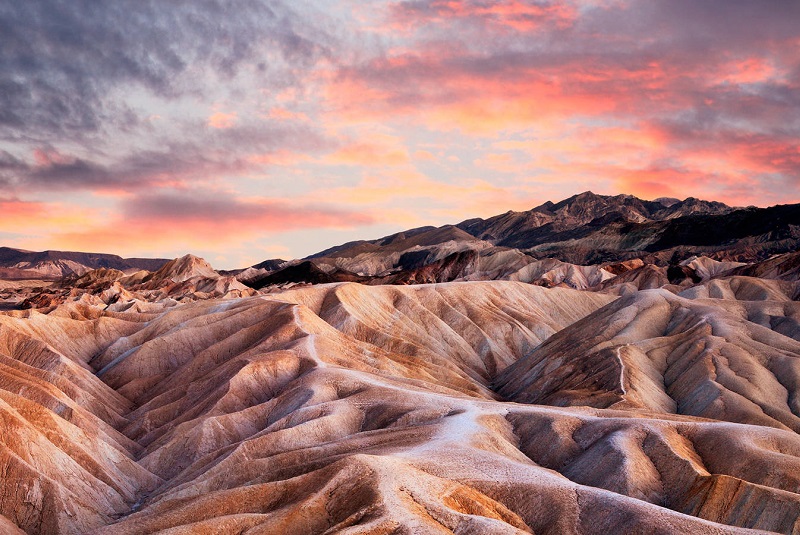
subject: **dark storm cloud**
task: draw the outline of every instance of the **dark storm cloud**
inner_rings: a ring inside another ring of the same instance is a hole
[[[184,185],[194,182],[205,182],[232,173],[246,173],[254,167],[249,158],[255,156],[265,157],[289,148],[298,151],[319,151],[331,146],[331,142],[314,129],[301,125],[244,125],[222,130],[213,129],[195,123],[183,140],[170,140],[157,149],[130,150],[125,156],[110,158],[81,158],[62,152],[50,145],[33,150],[33,161],[25,161],[5,151],[0,151],[0,188],[15,191],[136,191],[153,187]]]
[[[32,163],[15,160],[12,166],[0,163],[0,188],[11,191],[18,191],[133,190],[157,186],[161,177],[168,173],[177,175],[203,167],[212,167],[218,169],[223,165],[219,162],[207,162],[200,159],[190,159],[190,154],[199,155],[194,149],[179,153],[168,151],[161,152],[147,151],[134,154],[110,164],[105,164],[62,154],[52,149],[38,149],[36,153],[45,155],[49,160]]]
[[[158,150],[135,151],[110,163],[102,163],[60,153],[54,149],[37,149],[35,163],[24,162],[7,153],[0,152],[0,187],[28,191],[122,190],[133,191],[192,182],[213,180],[218,176],[239,172],[244,173],[253,165],[247,160],[250,155],[267,155],[290,147],[298,151],[314,151],[327,146],[328,141],[312,130],[299,128],[252,128],[243,127],[211,132],[196,137],[194,142],[173,143]]]
[[[614,3],[612,7],[588,10],[577,29],[599,30],[609,37],[622,35],[644,38],[639,44],[644,48],[654,43],[669,43],[670,47],[689,49],[702,53],[708,47],[723,46],[727,51],[748,50],[753,44],[776,43],[786,39],[794,39],[797,35],[797,22],[800,15],[800,3],[784,0],[651,0]]]
[[[245,62],[250,62],[269,75],[269,61],[259,57],[265,46],[293,64],[303,66],[323,51],[323,46],[304,37],[304,22],[284,2],[217,0],[147,1],[127,0],[104,2],[85,0],[28,0],[1,3],[0,11],[0,137],[7,139],[55,139],[66,134],[78,135],[98,130],[106,122],[135,120],[122,103],[107,100],[109,92],[140,88],[166,99],[188,93],[205,91],[199,79],[192,83],[192,71],[210,69],[223,77],[232,77]],[[313,31],[314,39],[323,39],[321,32]]]
[[[7,170],[17,170],[26,168],[26,164],[7,151],[0,150],[0,171]]]
[[[144,194],[123,202],[124,213],[126,217],[131,218],[137,217],[162,220],[167,219],[177,222],[184,220],[206,219],[210,220],[251,219],[263,212],[264,208],[258,205],[245,203],[226,194],[217,193],[213,195],[201,194],[194,192],[164,192],[156,194]]]
[[[292,203],[270,199],[241,199],[224,192],[163,191],[155,193],[143,193],[122,202],[122,219],[130,221],[144,221],[172,226],[176,224],[192,226],[192,224],[207,225],[224,225],[229,224],[260,225],[271,230],[283,230],[312,227],[344,226],[373,223],[373,218],[368,214],[303,203]]]

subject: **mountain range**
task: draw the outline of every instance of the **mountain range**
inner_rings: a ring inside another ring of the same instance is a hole
[[[648,265],[667,267],[701,256],[724,262],[752,262],[795,250],[800,246],[800,205],[781,205],[768,208],[733,208],[720,203],[694,199],[645,201],[629,195],[605,196],[585,192],[555,204],[549,202],[525,212],[509,212],[486,219],[470,219],[454,225],[416,228],[375,240],[351,242],[322,251],[301,261],[273,261],[271,266],[250,271],[239,279],[256,288],[282,283],[354,281],[370,284],[400,284],[462,280],[526,280],[527,273],[542,270],[528,266],[551,258],[572,265],[607,267],[638,259]]]
[[[104,268],[109,268],[121,270],[157,270],[169,259],[131,258],[124,258],[111,254],[59,251],[52,251],[36,252],[6,247],[0,247],[0,278],[12,280],[17,279],[29,279],[56,280],[68,275],[74,274],[81,275],[93,269]]]
[[[643,201],[630,196],[608,197],[585,193],[558,203],[447,226],[413,229],[376,240],[351,242],[299,260],[268,260],[242,270],[220,272],[195,255],[143,264],[113,256],[115,267],[105,255],[47,252],[39,274],[71,270],[56,280],[0,280],[0,439],[0,534],[342,533],[577,534],[611,533],[706,534],[800,533],[800,205],[738,209],[696,199]],[[31,253],[2,249],[3,262]]]
[[[514,272],[534,262],[550,258],[571,264],[606,266],[636,259],[658,266],[674,265],[697,256],[705,256],[718,261],[751,262],[767,259],[770,255],[794,251],[800,244],[800,205],[780,205],[767,208],[736,208],[717,202],[688,198],[682,201],[669,198],[646,201],[630,195],[606,196],[585,192],[556,203],[547,202],[526,212],[509,212],[485,219],[469,219],[454,225],[414,228],[374,240],[360,240],[333,247],[299,260],[269,259],[247,268],[223,272],[255,288],[277,284],[355,281],[371,284],[401,284],[458,280],[491,280],[511,277]],[[169,259],[124,258],[109,254],[54,251],[34,252],[0,246],[0,278],[55,280],[71,274],[81,275],[96,268],[110,268],[124,271],[159,270]]]

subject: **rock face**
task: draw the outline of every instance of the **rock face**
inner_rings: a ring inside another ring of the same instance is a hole
[[[800,205],[786,205],[767,208],[732,208],[719,203],[691,199],[666,205],[656,201],[644,201],[628,195],[609,197],[586,192],[556,204],[547,203],[528,212],[518,213],[511,212],[485,220],[468,220],[457,226],[495,245],[522,249],[535,256],[551,256],[567,262],[582,264],[593,264],[639,258],[660,264],[683,260],[693,255],[713,256],[718,260],[751,261],[764,259],[772,254],[795,251],[800,243]]]
[[[54,251],[35,252],[5,247],[0,247],[0,279],[32,279],[55,280],[66,276],[75,275],[80,276],[91,270],[101,268],[111,268],[121,270],[141,269],[156,270],[168,261],[164,259],[122,258],[116,255],[93,253]]]
[[[549,202],[525,212],[509,212],[486,219],[470,219],[456,225],[412,229],[376,240],[350,242],[312,255],[302,262],[314,265],[297,269],[297,262],[278,264],[271,260],[261,264],[271,267],[257,276],[250,272],[240,279],[256,288],[301,283],[356,281],[368,284],[412,284],[469,280],[524,280],[535,284],[552,285],[552,277],[531,278],[529,274],[540,270],[527,265],[551,258],[573,266],[569,268],[573,273],[636,260],[658,267],[685,266],[684,277],[707,278],[746,263],[766,260],[772,255],[796,251],[800,244],[800,205],[775,206],[770,208],[733,208],[720,203],[689,198],[685,200],[667,199],[645,201],[629,195],[607,196],[586,192],[557,203]],[[588,287],[582,278],[564,277],[558,284],[580,289]],[[606,281],[589,277],[590,287]]]
[[[218,297],[232,298],[256,294],[254,290],[238,281],[234,276],[219,274],[204,259],[191,255],[186,255],[165,263],[157,272],[139,271],[128,273],[110,268],[101,268],[89,271],[80,276],[73,274],[63,278],[47,287],[25,286],[9,287],[5,290],[10,295],[0,295],[8,300],[15,298],[12,308],[34,308],[47,312],[60,304],[70,301],[112,307],[116,310],[139,309],[149,303],[159,303],[156,307],[173,305],[179,302]]]
[[[180,283],[195,277],[214,277],[219,275],[208,262],[201,258],[189,254],[184,256],[170,261],[166,263],[157,271],[143,280],[144,283],[154,282],[154,287],[165,281]]]
[[[478,281],[391,287],[335,282],[240,298],[149,301],[117,308],[79,300],[65,302],[45,314],[32,310],[0,313],[0,475],[0,530],[33,533],[599,533],[798,533],[800,527],[800,310],[783,290],[792,282],[736,275],[709,279],[676,293],[662,289],[634,291],[625,296],[507,281]],[[200,259],[184,257],[158,276],[139,276],[140,285],[161,278],[168,286],[210,276]],[[119,274],[109,270],[75,280],[80,285],[120,284]],[[633,264],[612,269],[639,269]]]
[[[538,241],[543,236],[572,231],[598,220],[608,222],[619,220],[641,223],[652,221],[662,221],[695,214],[726,214],[735,210],[721,203],[704,201],[692,198],[677,202],[645,201],[630,195],[607,196],[599,195],[587,191],[556,203],[548,202],[527,212],[510,212],[487,219],[471,219],[457,225],[472,235],[503,245],[520,245],[532,240]],[[533,230],[543,227],[543,233],[537,233]]]
[[[753,264],[739,266],[730,272],[731,275],[742,275],[770,279],[775,279],[796,282],[800,281],[800,252],[795,252],[790,254],[778,255],[761,262]]]

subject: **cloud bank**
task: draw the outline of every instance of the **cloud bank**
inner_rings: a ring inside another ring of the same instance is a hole
[[[315,251],[292,237],[298,229],[317,230],[321,239],[364,238],[411,225],[438,224],[522,208],[589,189],[602,193],[708,198],[745,206],[800,201],[800,4],[789,2],[654,0],[522,1],[446,0],[369,3],[206,0],[105,2],[43,0],[7,3],[0,10],[0,197],[9,214],[0,230],[21,236],[15,245],[92,249],[99,242],[122,254],[148,255],[147,241],[138,239],[150,220],[162,230],[159,252],[184,251],[181,241],[203,229],[214,229],[225,267],[237,266],[245,243],[257,243],[298,256]]]

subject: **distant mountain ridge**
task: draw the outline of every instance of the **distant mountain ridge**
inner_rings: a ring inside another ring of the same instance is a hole
[[[674,219],[695,214],[722,215],[737,210],[719,202],[704,201],[690,197],[683,201],[669,199],[658,201],[645,201],[630,195],[604,196],[587,191],[554,204],[549,201],[526,212],[509,212],[486,219],[470,219],[455,225],[476,237],[489,241],[496,245],[520,248],[530,247],[551,241],[557,237],[562,238],[582,227],[594,223],[594,227],[603,226],[619,221],[643,224]]]
[[[26,288],[12,293],[7,291],[4,297],[12,303],[16,302],[13,307],[20,309],[35,308],[41,310],[50,310],[70,300],[80,300],[85,304],[103,305],[107,306],[115,304],[124,308],[150,302],[170,303],[187,302],[218,297],[238,297],[254,295],[255,291],[229,275],[221,274],[202,258],[189,254],[167,262],[156,271],[141,270],[125,272],[118,269],[104,267],[91,270],[81,275],[71,274],[50,285]]]
[[[719,202],[688,198],[683,200],[664,198],[648,201],[629,195],[604,196],[587,191],[556,203],[548,201],[528,211],[503,213],[492,217],[468,219],[454,225],[418,227],[372,240],[358,240],[338,245],[299,260],[269,259],[245,269],[222,272],[254,288],[299,283],[315,284],[339,281],[356,281],[368,284],[412,284],[461,280],[520,280],[528,282],[572,281],[579,285],[602,275],[578,276],[585,266],[605,267],[640,258],[646,265],[675,266],[694,257],[704,256],[722,262],[759,262],[773,255],[796,251],[800,246],[800,204],[768,207],[731,207]],[[122,258],[117,255],[59,251],[34,252],[0,246],[0,279],[57,279],[71,275],[81,275],[93,269],[142,270],[157,272],[169,259]],[[550,258],[566,263],[555,268],[559,274],[550,272],[551,266],[540,262]],[[653,276],[667,277],[666,272]]]
[[[572,262],[578,260],[568,252],[558,250],[574,248],[584,238],[598,237],[613,228],[616,234],[633,234],[640,237],[641,247],[629,238],[622,246],[613,248],[620,253],[608,261],[620,261],[641,255],[624,253],[654,252],[661,249],[646,246],[655,243],[672,229],[691,228],[693,222],[702,216],[725,216],[743,211],[761,215],[773,208],[735,208],[716,201],[705,201],[690,197],[684,200],[664,198],[654,201],[641,200],[631,195],[604,196],[588,191],[555,203],[549,201],[528,211],[520,212],[511,211],[485,219],[477,218],[469,219],[456,224],[439,227],[426,226],[408,230],[374,240],[358,240],[327,249],[306,258],[352,258],[365,253],[387,253],[416,246],[434,246],[448,241],[473,242],[483,241],[483,248],[490,246],[519,249],[538,258],[550,257]]]
[[[93,269],[104,268],[118,269],[122,271],[135,269],[139,270],[156,271],[170,259],[125,258],[112,254],[49,250],[40,252],[30,251],[6,247],[0,247],[0,278],[7,279],[36,279],[55,280],[70,275],[81,275]]]
[[[575,271],[585,272],[581,266],[604,266],[637,259],[654,266],[676,266],[671,271],[640,268],[661,279],[691,277],[692,268],[677,265],[700,255],[724,262],[758,262],[772,255],[795,251],[800,245],[800,205],[780,205],[767,208],[731,207],[719,202],[688,198],[684,200],[665,198],[649,201],[629,195],[606,196],[585,192],[556,203],[547,202],[528,211],[518,212],[511,211],[485,219],[473,218],[454,225],[418,227],[373,240],[358,240],[330,248],[303,259],[314,267],[294,268],[300,261],[271,264],[281,268],[250,277],[247,282],[257,289],[271,284],[312,283],[353,280],[369,284],[410,284],[459,280],[481,280],[500,279],[544,283],[568,280],[580,285],[584,279]],[[557,268],[558,274],[548,272],[540,261],[554,259],[568,264]],[[545,278],[532,279],[533,273]]]

